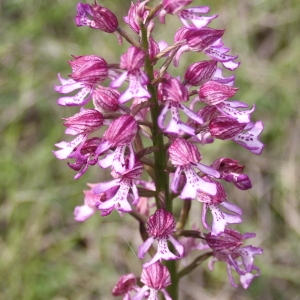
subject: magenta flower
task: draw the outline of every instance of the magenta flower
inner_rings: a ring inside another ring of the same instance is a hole
[[[217,61],[213,60],[208,60],[210,61],[202,61],[195,63],[191,64],[186,71],[184,76],[186,83],[193,86],[197,86],[202,84],[211,79],[212,77],[215,73],[217,69]]]
[[[116,297],[119,296],[124,296],[123,299],[124,300],[128,300],[132,299],[131,295],[134,294],[135,294],[141,289],[137,284],[137,280],[135,275],[133,274],[128,274],[121,276],[119,280],[112,290],[112,295]]]
[[[236,108],[247,108],[248,106],[247,104],[242,102],[236,101],[225,101],[230,98],[235,95],[235,94],[238,89],[215,81],[208,81],[202,85],[199,91],[199,95],[200,101],[215,107],[221,114],[235,119],[240,123],[246,123],[250,122],[250,114],[254,111],[255,107],[250,110],[239,110]]]
[[[77,8],[77,14],[75,18],[75,22],[78,27],[83,26],[88,26],[94,29],[98,29],[105,32],[109,33],[113,33],[118,27],[118,21],[115,15],[108,9],[104,7],[99,5],[96,2],[92,5],[88,4],[78,3]]]
[[[242,222],[241,216],[243,211],[237,206],[227,201],[227,197],[223,186],[218,182],[214,180],[208,176],[204,176],[202,180],[215,184],[217,191],[215,195],[211,195],[199,190],[197,193],[197,200],[203,203],[202,210],[202,222],[205,228],[211,229],[211,235],[216,235],[224,231],[227,224],[236,224]],[[211,228],[206,222],[206,217],[207,209],[210,209],[213,217],[212,224]],[[230,214],[223,212],[220,208],[220,206],[234,213],[235,214]]]
[[[173,62],[176,67],[178,66],[181,55],[185,52],[189,51],[202,52],[211,58],[217,61],[222,63],[224,67],[228,69],[233,71],[238,67],[240,63],[233,62],[239,56],[233,56],[226,54],[231,49],[224,47],[221,37],[224,35],[224,30],[218,30],[206,27],[198,29],[193,27],[189,29],[185,27],[186,28],[180,28],[177,32],[174,39],[174,43],[182,41],[185,42],[177,51]]]
[[[160,290],[163,294],[166,300],[173,300],[169,295],[165,289],[167,286],[171,285],[171,281],[170,274],[166,266],[164,266],[158,262],[156,262],[151,265],[142,269],[141,282],[145,284],[140,290],[131,300],[139,300],[143,299],[146,294],[147,294],[149,289],[149,295],[147,299],[152,300],[159,300],[158,293]]]
[[[115,171],[121,173],[124,171],[125,161],[125,151],[128,146],[130,153],[130,159],[129,168],[132,168],[134,164],[134,151],[132,146],[132,142],[136,135],[138,128],[137,122],[135,120],[131,115],[123,115],[111,123],[108,128],[104,133],[102,141],[99,145],[96,151],[96,155],[100,155],[105,153],[109,148],[115,148],[114,152],[109,154],[103,159],[99,161],[99,165],[103,168],[108,168],[106,167],[112,166]]]
[[[149,0],[144,1],[140,2],[140,0],[137,0],[136,3],[131,2],[131,6],[129,10],[128,11],[128,15],[123,18],[124,20],[130,27],[135,33],[140,34],[140,27],[139,20],[145,21],[147,16],[148,16],[149,11],[145,9],[145,6]],[[149,25],[147,26],[147,30],[149,34],[152,30],[155,23],[151,20]]]
[[[188,5],[193,2],[190,0],[163,0],[163,8],[159,14],[159,19],[161,23],[165,24],[165,14],[177,14],[184,26],[188,28],[192,27],[200,28],[204,27],[209,24],[211,20],[215,19],[218,15],[214,15],[209,17],[207,16],[201,16],[209,12],[210,8],[206,6],[200,6],[189,8],[182,9]],[[192,22],[190,25],[188,21]]]
[[[63,79],[58,73],[58,77],[62,85],[60,86],[55,86],[55,91],[63,94],[67,94],[76,90],[79,89],[81,90],[74,96],[62,97],[58,99],[58,104],[64,106],[80,106],[84,105],[91,99],[92,93],[94,89],[96,84],[106,79],[109,73],[106,61],[100,57],[93,55],[89,55],[85,56],[74,56],[74,60],[69,62],[72,68],[73,73],[69,76],[73,79]]]
[[[228,182],[233,182],[236,187],[242,190],[246,190],[251,188],[252,184],[250,179],[247,174],[243,173],[244,166],[240,165],[239,161],[228,158],[219,158],[213,162],[212,167],[219,171],[220,175],[220,179],[221,178]]]
[[[184,173],[186,178],[186,183],[183,189],[180,194],[180,198],[185,199],[195,199],[198,191],[203,191],[211,195],[215,195],[217,191],[215,183],[211,183],[204,180],[195,172],[194,168],[196,168],[205,174],[207,174],[218,178],[219,174],[216,170],[212,168],[199,163],[201,159],[201,155],[197,147],[194,145],[181,138],[177,138],[171,145],[169,148],[170,159],[173,165],[177,167],[174,176],[171,186],[171,188],[174,193],[178,193],[177,192],[180,180],[181,173]]]
[[[121,86],[123,82],[127,79],[129,80],[129,88],[120,96],[119,101],[120,103],[124,103],[133,98],[136,97],[144,98],[142,97],[150,98],[150,94],[144,86],[149,82],[148,78],[145,72],[141,68],[143,67],[145,58],[145,53],[140,49],[134,46],[131,46],[126,53],[121,56],[120,68],[126,70],[120,77],[111,82],[111,87],[116,88]]]
[[[98,209],[102,211],[102,216],[107,216],[115,209],[121,212],[130,212],[132,209],[128,199],[132,200],[132,204],[135,205],[138,203],[139,199],[138,191],[134,180],[140,179],[141,175],[143,171],[143,165],[139,161],[135,160],[135,163],[132,169],[125,168],[125,171],[121,174],[115,174],[116,178],[110,181],[97,184],[93,189],[93,191],[96,195],[104,193],[106,194],[106,201],[98,205]],[[128,161],[126,166],[128,168]]]
[[[139,258],[143,258],[146,253],[156,239],[158,243],[158,248],[157,252],[149,262],[144,264],[143,269],[153,264],[158,261],[165,260],[173,260],[181,258],[183,255],[183,247],[180,243],[176,241],[172,234],[175,230],[175,221],[173,215],[169,212],[163,209],[158,209],[153,215],[149,217],[147,224],[147,231],[150,237],[139,247],[138,256]],[[167,241],[171,242],[180,256],[177,256],[171,252],[168,247]]]
[[[263,124],[261,121],[257,121],[255,124],[251,122],[247,123],[239,123],[237,120],[223,116],[219,116],[211,120],[209,124],[209,131],[211,135],[217,138],[224,140],[231,140],[239,144],[249,150],[253,153],[259,155],[262,151],[265,145],[259,140],[259,136],[263,129]]]
[[[71,153],[81,144],[82,145],[86,140],[89,134],[97,130],[102,127],[103,123],[103,115],[96,110],[92,109],[87,109],[80,112],[69,118],[65,119],[66,120],[64,124],[67,128],[65,132],[66,134],[75,135],[79,135],[75,139],[68,143],[68,142],[63,141],[55,145],[61,149],[53,152],[56,157],[60,159],[64,159],[68,158]]]
[[[231,285],[234,287],[237,287],[233,279],[231,269],[235,270],[240,276],[241,283],[245,289],[248,288],[253,278],[259,276],[260,272],[259,268],[253,264],[254,260],[254,256],[262,254],[263,250],[260,248],[251,246],[241,247],[244,240],[250,238],[255,237],[255,233],[247,233],[243,235],[237,231],[232,229],[225,229],[225,231],[216,236],[215,236],[210,233],[207,235],[206,240],[208,244],[213,251],[214,257],[210,262],[209,267],[212,271],[215,261],[222,261],[226,262],[227,266],[227,270]],[[255,274],[251,274],[254,270]]]
[[[188,102],[188,92],[187,88],[183,85],[176,78],[167,79],[164,83],[160,84],[160,100],[163,102],[164,106],[158,118],[158,125],[164,132],[169,133],[181,134],[186,133],[190,135],[195,135],[195,130],[191,127],[182,122],[180,119],[179,109],[181,109],[186,115],[197,123],[202,124],[203,122],[202,118],[181,103],[182,102]],[[169,112],[171,114],[171,118],[167,126],[164,124]]]
[[[118,101],[120,94],[116,89],[114,89],[107,87],[98,86],[94,91],[93,94],[93,103],[96,109],[102,112],[104,111],[107,112],[116,112],[119,108],[119,101]]]
[[[102,140],[103,139],[95,137],[86,140],[69,154],[67,158],[74,159],[76,160],[75,163],[68,163],[68,166],[72,169],[79,172],[75,175],[74,179],[79,179],[87,170],[89,166],[93,166],[94,165],[98,162],[98,155],[95,153]]]

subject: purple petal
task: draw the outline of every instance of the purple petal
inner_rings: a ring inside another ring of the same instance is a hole
[[[123,73],[117,78],[110,83],[110,87],[115,88],[117,88],[121,86],[126,79],[128,74],[127,70],[126,72]]]
[[[242,215],[242,213],[243,213],[241,208],[229,202],[225,201],[219,204],[228,210],[240,215]]]
[[[211,167],[209,167],[200,163],[197,163],[195,164],[198,169],[204,173],[208,175],[212,175],[211,176],[216,178],[220,178],[220,173],[213,168]]]
[[[58,99],[57,103],[62,106],[80,106],[84,105],[90,100],[92,95],[90,94],[87,98],[86,96],[90,93],[92,92],[92,88],[88,87],[85,87],[81,89],[76,95],[67,97],[62,97]]]
[[[171,186],[171,190],[175,193],[179,192],[178,191],[178,187],[180,182],[181,171],[182,171],[181,167],[177,167],[176,171],[175,171]]]
[[[70,143],[64,144],[66,146],[60,150],[54,151],[53,152],[54,155],[59,159],[66,159],[73,151],[78,145],[84,142],[88,135],[82,134],[80,135],[79,135],[73,140]],[[63,144],[61,143],[57,144],[59,145]]]
[[[114,179],[110,181],[97,184],[93,189],[94,194],[99,194],[103,193],[109,189],[115,186],[119,185],[119,183],[120,179]]]
[[[239,252],[241,255],[243,262],[243,264],[247,272],[251,272],[252,270],[254,260],[254,256],[257,255],[259,255],[263,253],[263,249],[261,248],[251,246],[247,246],[240,249]]]
[[[140,247],[139,245],[138,256],[138,257],[142,259],[145,255],[148,250],[153,243],[154,241],[154,237],[149,237]]]
[[[231,224],[233,223],[234,224],[242,222],[242,220],[239,215],[233,215],[227,214],[223,212],[215,205],[209,205],[213,218],[212,226],[212,230],[211,234],[213,235],[217,235],[221,232],[224,232],[226,224],[228,223]]]
[[[171,234],[169,237],[169,240],[173,245],[176,251],[178,252],[180,258],[181,257],[182,257],[184,253],[184,249],[183,245],[181,245]]]
[[[263,124],[260,120],[254,124],[254,125],[249,131],[245,133],[241,133],[234,137],[233,140],[234,141],[249,150],[253,153],[259,155],[262,151],[264,147],[263,143],[259,141],[258,137],[261,132],[262,132],[263,128]]]

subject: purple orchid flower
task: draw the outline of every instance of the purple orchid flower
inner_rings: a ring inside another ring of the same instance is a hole
[[[214,256],[210,262],[209,267],[212,271],[215,261],[224,261],[227,265],[227,270],[231,285],[234,287],[237,287],[233,279],[231,269],[235,270],[240,276],[241,283],[245,289],[248,288],[251,282],[255,277],[259,276],[260,272],[259,268],[253,264],[254,260],[254,256],[262,254],[263,250],[260,248],[251,246],[241,247],[244,240],[250,238],[255,237],[255,233],[246,233],[242,235],[238,231],[231,229],[225,229],[225,231],[216,236],[209,233],[206,238],[207,243],[213,251]],[[256,273],[252,274],[253,270]]]
[[[191,127],[182,122],[180,119],[179,109],[181,109],[186,115],[197,123],[202,124],[203,122],[202,118],[181,103],[182,102],[188,102],[188,91],[186,87],[180,83],[180,81],[174,78],[170,78],[165,82],[160,84],[159,91],[160,100],[163,102],[164,106],[158,118],[158,125],[164,132],[169,133],[174,133],[179,134],[186,133],[190,135],[195,135],[195,130]],[[166,127],[165,121],[169,112],[171,115],[171,119]]]
[[[132,211],[131,206],[127,199],[132,199],[132,204],[135,205],[138,203],[139,199],[138,191],[136,185],[135,180],[140,179],[141,175],[143,171],[143,165],[139,161],[135,160],[134,166],[130,169],[126,168],[122,174],[113,173],[116,178],[110,181],[97,184],[93,189],[93,191],[96,195],[104,193],[106,194],[106,200],[98,205],[98,209],[102,211],[101,216],[107,216],[115,209],[121,212],[128,212]],[[128,167],[128,158],[126,166]]]
[[[153,264],[158,261],[165,260],[173,260],[181,258],[183,254],[183,247],[180,243],[176,241],[172,234],[175,230],[175,221],[173,215],[169,212],[163,209],[158,209],[153,215],[149,217],[147,224],[147,231],[150,237],[139,247],[138,256],[139,258],[143,258],[146,253],[156,239],[158,243],[158,248],[157,252],[149,262],[144,264],[143,269]],[[171,242],[178,253],[179,257],[171,252],[168,247],[167,241]]]
[[[171,285],[171,281],[170,274],[166,266],[164,266],[158,262],[156,262],[147,267],[144,267],[142,273],[141,278],[141,282],[145,284],[140,290],[131,300],[141,300],[147,295],[149,290],[149,295],[147,299],[152,300],[159,300],[158,296],[158,292],[161,291],[165,299],[166,300],[173,300],[165,289],[167,286]]]
[[[177,167],[174,176],[171,186],[172,191],[177,194],[178,190],[178,185],[179,187],[181,173],[184,173],[186,178],[186,182],[184,187],[180,194],[180,198],[185,199],[195,199],[198,191],[203,191],[211,195],[215,195],[217,191],[215,184],[206,181],[202,179],[202,177],[198,176],[194,169],[196,168],[205,174],[215,177],[220,177],[219,172],[212,168],[199,163],[201,159],[201,155],[196,145],[194,145],[181,138],[176,138],[173,142],[169,148],[170,159],[173,165]]]
[[[202,180],[215,184],[217,191],[215,195],[210,195],[204,192],[199,190],[197,193],[197,200],[203,203],[202,210],[202,222],[205,228],[210,229],[212,235],[216,235],[224,231],[227,224],[236,224],[242,222],[241,216],[242,212],[241,208],[227,201],[227,197],[224,188],[221,183],[218,182],[208,176],[204,176]],[[206,222],[206,217],[207,209],[210,209],[213,217],[211,228]],[[230,214],[223,212],[220,208],[220,206],[234,213],[235,214]]]
[[[135,275],[133,274],[128,274],[121,276],[117,283],[114,287],[112,291],[112,295],[116,297],[120,296],[124,296],[122,300],[130,300],[132,299],[132,295],[137,293],[139,292],[141,288],[137,285],[137,279]]]
[[[60,86],[55,86],[55,91],[63,94],[67,94],[76,90],[79,89],[81,90],[74,96],[62,97],[58,99],[58,104],[64,106],[82,106],[86,104],[91,98],[94,89],[96,84],[106,79],[109,75],[109,73],[106,61],[102,58],[94,55],[89,55],[85,56],[74,56],[74,60],[69,62],[72,68],[73,73],[69,76],[73,79],[63,79],[58,73],[58,77],[62,85]]]
[[[146,53],[140,49],[134,46],[131,46],[126,53],[121,56],[120,68],[126,70],[122,75],[113,81],[112,81],[110,86],[114,88],[120,87],[127,78],[129,81],[129,88],[120,96],[119,101],[120,103],[124,103],[131,99],[135,97],[139,97],[144,98],[142,97],[150,98],[150,94],[144,86],[149,82],[148,78],[145,72],[141,68],[143,67]]]

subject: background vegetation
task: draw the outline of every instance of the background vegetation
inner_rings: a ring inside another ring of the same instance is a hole
[[[104,57],[108,62],[115,62],[127,46],[119,47],[114,37],[88,28],[76,28],[73,22],[77,1],[67,0],[44,1],[40,0],[5,0],[0,2],[1,25],[0,30],[0,129],[1,133],[0,154],[0,254],[0,299],[49,300],[113,299],[110,292],[118,277],[126,272],[140,273],[141,262],[136,258],[137,247],[141,241],[134,222],[126,215],[122,220],[117,213],[108,218],[93,217],[81,225],[73,221],[73,207],[81,205],[86,182],[99,182],[106,176],[95,167],[76,183],[73,179],[74,172],[66,166],[66,162],[56,160],[52,154],[53,144],[65,138],[61,118],[71,116],[77,109],[56,106],[58,95],[53,90],[59,71],[65,77],[70,71],[67,61],[71,55],[97,54]],[[262,274],[246,292],[243,288],[234,289],[229,284],[224,264],[217,264],[215,272],[208,272],[206,263],[181,282],[182,299],[262,299],[266,300],[299,299],[300,257],[299,163],[300,127],[299,108],[300,2],[296,0],[207,1],[194,0],[195,5],[210,5],[212,14],[217,13],[221,16],[212,24],[216,28],[226,28],[224,40],[242,63],[237,72],[238,99],[258,106],[253,117],[264,120],[265,128],[262,139],[267,144],[263,154],[257,157],[246,150],[229,142],[217,143],[210,153],[203,153],[207,160],[226,155],[238,159],[247,166],[246,170],[251,176],[254,186],[251,191],[243,192],[228,189],[229,200],[239,204],[244,210],[244,223],[238,227],[241,231],[257,231],[257,237],[251,244],[264,248],[264,254],[256,260]],[[130,0],[102,0],[102,4],[113,10],[120,19],[125,16]],[[175,18],[168,18],[168,26],[163,26],[156,36],[170,41],[178,22]],[[188,55],[184,55],[178,74],[189,64]],[[200,223],[199,213],[195,207],[192,217]],[[198,60],[193,55],[192,62]]]

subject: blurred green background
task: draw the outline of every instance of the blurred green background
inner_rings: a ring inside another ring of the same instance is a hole
[[[78,181],[73,180],[74,172],[62,161],[57,160],[51,152],[54,144],[65,138],[61,118],[73,115],[78,109],[57,106],[56,101],[59,96],[53,90],[53,85],[58,84],[57,72],[64,77],[71,72],[67,62],[72,54],[77,55],[96,54],[103,57],[110,63],[117,62],[120,54],[126,51],[126,44],[119,48],[115,37],[85,27],[77,28],[74,23],[77,2],[69,0],[44,1],[40,0],[1,0],[0,5],[1,26],[0,31],[0,127],[1,133],[0,156],[0,254],[0,299],[32,299],[75,300],[112,299],[110,292],[120,275],[130,271],[140,275],[141,263],[136,256],[138,246],[141,242],[136,225],[128,215],[120,218],[117,212],[106,218],[95,216],[80,224],[73,221],[73,210],[76,205],[82,205],[85,182],[98,182],[107,177],[96,167],[92,168]],[[181,282],[181,299],[243,299],[284,299],[295,300],[300,299],[300,245],[299,172],[300,120],[299,116],[300,20],[300,2],[295,0],[207,1],[194,0],[194,5],[211,5],[211,14],[219,13],[219,18],[212,23],[213,28],[226,28],[224,42],[232,49],[231,53],[238,54],[242,64],[236,72],[237,77],[236,86],[240,88],[236,98],[251,104],[255,103],[257,108],[253,118],[264,120],[265,128],[262,139],[266,146],[262,156],[255,156],[245,149],[230,142],[217,143],[212,149],[204,147],[202,154],[208,162],[225,155],[239,160],[246,165],[253,182],[253,189],[242,193],[236,189],[227,189],[228,199],[244,209],[244,223],[236,227],[241,231],[252,231],[258,234],[252,245],[264,247],[264,254],[256,259],[256,263],[261,269],[261,275],[248,290],[232,288],[229,284],[224,264],[218,263],[214,272],[207,271],[206,263]],[[171,42],[173,34],[180,24],[176,17],[167,17],[168,25],[160,27],[156,34],[157,40],[166,39]],[[129,0],[104,1],[100,3],[113,10],[121,20],[130,4]],[[183,74],[185,67],[198,60],[195,55],[184,54],[177,74]],[[194,202],[193,214],[194,222],[200,225],[200,212]]]

